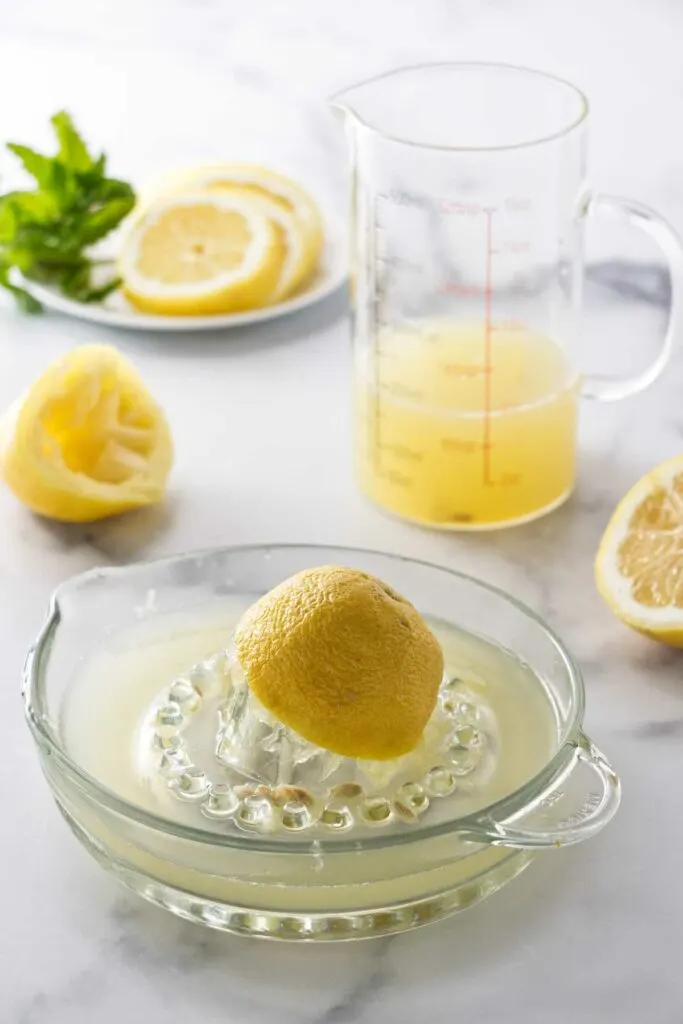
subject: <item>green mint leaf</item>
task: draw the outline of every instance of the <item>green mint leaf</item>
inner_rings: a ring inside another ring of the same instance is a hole
[[[103,238],[119,225],[132,209],[134,204],[133,198],[111,200],[100,208],[83,216],[80,227],[80,236],[85,245],[91,245]]]
[[[82,296],[81,301],[88,303],[101,302],[120,287],[121,279],[116,276],[104,284],[96,287],[91,288]]]
[[[82,294],[87,292],[90,287],[90,265],[88,260],[84,258],[74,265],[63,270],[59,275],[59,283],[62,291],[67,295],[73,298],[80,300]]]
[[[35,262],[35,257],[34,250],[29,247],[21,247],[17,244],[3,249],[2,256],[3,260],[9,265],[18,269],[23,274],[30,276],[32,268]]]
[[[0,225],[5,214],[9,216],[12,229],[16,229],[19,225],[31,223],[38,225],[47,225],[59,215],[59,207],[51,193],[42,191],[34,192],[28,192],[16,191],[0,197]],[[3,230],[0,226],[0,238]]]
[[[101,181],[99,189],[100,200],[129,199],[134,202],[136,198],[135,193],[131,185],[123,181],[116,179],[105,179]]]
[[[79,192],[79,204],[83,209],[87,209],[94,203],[101,203],[115,199],[135,199],[134,191],[128,183],[113,179],[104,178],[94,171],[76,173],[75,177]]]
[[[0,286],[9,289],[23,308],[33,313],[41,307],[25,290],[14,283],[10,273],[15,267],[27,279],[48,283],[81,302],[99,302],[120,285],[116,277],[93,286],[91,280],[93,265],[86,250],[117,227],[134,206],[135,194],[128,182],[106,177],[106,154],[93,159],[67,112],[60,112],[51,119],[60,146],[54,158],[38,153],[26,146],[11,143],[9,147],[36,181],[34,191],[16,191],[0,197]]]
[[[0,265],[0,286],[6,289],[14,298],[18,306],[22,311],[30,314],[34,314],[42,312],[42,305],[24,289],[12,283],[9,277],[10,269],[8,265]]]
[[[51,189],[55,161],[51,158],[37,153],[28,147],[14,143],[8,143],[7,148],[18,157],[24,168],[36,181],[41,188]]]
[[[25,169],[36,181],[40,190],[51,195],[57,204],[65,205],[74,191],[73,174],[59,160],[40,155],[29,148],[18,144],[8,143],[6,147],[19,158]]]
[[[95,286],[91,284],[92,261],[84,258],[79,265],[70,268],[59,274],[59,283],[63,292],[78,301],[85,303],[89,303],[101,301],[119,287],[120,281],[118,277],[112,278],[102,284]]]
[[[5,197],[0,197],[0,245],[10,243],[15,235],[17,223],[14,204],[10,201],[11,195]]]
[[[10,283],[3,283],[3,285],[13,296],[19,308],[24,312],[33,315],[43,312],[43,305],[26,290]]]
[[[56,133],[59,144],[58,159],[68,168],[74,171],[87,171],[93,167],[94,162],[86,146],[84,141],[75,127],[70,115],[64,111],[60,111],[51,118],[51,123]]]

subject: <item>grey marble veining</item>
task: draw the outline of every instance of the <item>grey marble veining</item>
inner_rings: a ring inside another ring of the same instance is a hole
[[[426,532],[380,516],[365,504],[352,484],[349,436],[348,331],[342,295],[301,316],[225,335],[174,338],[132,337],[57,318],[27,319],[0,304],[0,407],[4,408],[50,360],[74,344],[97,339],[115,342],[135,360],[169,414],[176,435],[177,465],[165,508],[86,527],[54,526],[28,516],[6,492],[0,492],[0,639],[4,655],[0,672],[3,922],[0,937],[0,1024],[114,1024],[122,1020],[169,1024],[400,1024],[426,1018],[436,1024],[487,1024],[499,1018],[526,1024],[680,1024],[683,1001],[683,889],[681,885],[683,742],[683,656],[632,634],[614,620],[595,592],[591,561],[613,505],[642,471],[683,449],[683,348],[662,380],[641,396],[614,406],[584,405],[580,484],[571,503],[551,517],[514,531],[467,537]],[[52,806],[21,718],[18,683],[24,652],[41,622],[49,593],[64,577],[102,563],[118,564],[199,546],[271,540],[329,542],[398,551],[472,572],[520,596],[550,620],[574,651],[586,675],[589,729],[624,777],[624,805],[610,829],[584,846],[546,855],[497,897],[459,917],[410,936],[334,948],[285,947],[229,938],[185,924],[128,896],[83,854]],[[607,0],[559,5],[533,0],[381,0],[334,3],[216,0],[28,0],[16,5],[4,0],[0,43],[1,137],[44,142],[48,117],[57,105],[70,108],[91,138],[110,149],[117,174],[144,176],[172,164],[232,155],[273,162],[312,182],[336,210],[344,209],[344,165],[340,135],[323,102],[336,88],[392,65],[451,58],[494,59],[537,66],[567,76],[585,88],[593,102],[591,165],[595,187],[633,195],[662,211],[683,231],[683,146],[678,126],[683,105],[682,8],[672,0]],[[655,251],[604,233],[591,227],[584,354],[604,367],[604,354],[631,369],[652,355],[670,293]],[[311,430],[334,406],[340,413],[329,428]],[[11,181],[11,165],[1,156],[0,173]]]

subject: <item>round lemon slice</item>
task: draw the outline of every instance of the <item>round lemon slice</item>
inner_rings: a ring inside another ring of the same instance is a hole
[[[281,263],[281,268],[270,299],[270,303],[281,302],[295,292],[307,274],[307,263],[308,257],[304,235],[301,225],[292,213],[281,206],[274,197],[245,190],[235,188],[230,190],[230,195],[242,197],[269,218],[275,231]],[[215,195],[215,190],[211,188],[210,193]]]
[[[96,345],[74,349],[49,367],[0,420],[0,475],[16,497],[34,512],[62,521],[90,521],[157,502],[163,497],[173,458],[172,440],[165,416],[133,366],[113,347]]]
[[[683,647],[683,456],[677,456],[649,472],[627,493],[615,510],[601,542],[596,559],[595,570],[598,589],[615,614],[626,624],[647,635],[674,646]]]
[[[305,284],[312,276],[320,260],[324,236],[322,216],[316,203],[302,186],[290,178],[256,164],[227,162],[210,164],[179,170],[156,180],[147,191],[149,199],[160,195],[199,190],[232,194],[235,189],[242,195],[248,194],[266,201],[274,219],[273,206],[281,211],[279,219],[288,240],[298,235],[301,245],[301,253],[291,261],[292,270],[288,279],[283,275],[278,297],[282,299]]]
[[[274,226],[264,211],[246,197],[215,192],[166,197],[145,208],[133,224],[124,240],[119,258],[119,268],[125,294],[136,307],[151,313],[171,315],[219,314],[259,307],[269,302],[280,278],[283,255]]]

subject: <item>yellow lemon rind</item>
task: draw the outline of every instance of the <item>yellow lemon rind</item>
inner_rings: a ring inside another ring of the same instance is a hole
[[[683,472],[683,456],[678,456],[665,462],[651,470],[632,487],[616,507],[605,531],[596,556],[594,569],[597,588],[602,597],[617,617],[625,624],[644,635],[676,647],[683,647],[683,610],[669,606],[662,608],[649,608],[633,599],[631,580],[620,572],[617,563],[620,546],[629,534],[632,517],[641,504],[654,492],[662,488],[670,492],[670,486],[674,477]],[[681,508],[681,528],[683,531],[683,502]]]
[[[134,367],[111,346],[91,345],[74,350],[52,364],[20,399],[15,402],[0,420],[0,475],[7,486],[24,505],[37,514],[67,522],[89,522],[156,503],[163,498],[173,459],[173,445],[165,413],[150,394]],[[122,484],[106,483],[73,471],[44,455],[41,427],[41,415],[53,392],[61,386],[65,375],[87,366],[107,367],[125,376],[126,386],[138,390],[155,422],[155,448],[148,458],[145,472]]]
[[[233,635],[237,656],[253,695],[274,716],[306,740],[342,756],[368,760],[390,760],[410,752],[418,745],[436,704],[443,673],[443,654],[439,643],[411,604],[375,578],[341,566],[320,566],[295,575],[268,593],[245,613]]]
[[[300,223],[294,215],[282,207],[270,197],[241,191],[238,185],[225,190],[226,194],[238,196],[248,204],[252,205],[271,220],[284,241],[284,249],[279,276],[268,299],[268,304],[280,303],[293,294],[304,281],[308,273],[308,256]],[[211,196],[225,191],[219,186],[206,189]]]
[[[247,188],[255,186],[268,192],[271,198],[284,204],[290,209],[301,233],[303,244],[303,251],[297,273],[287,294],[300,290],[311,280],[318,266],[324,243],[324,225],[319,206],[305,188],[288,176],[256,164],[236,162],[218,162],[183,168],[160,177],[143,189],[140,202],[143,206],[164,195],[197,189],[225,191]]]
[[[119,256],[118,269],[123,282],[122,289],[129,301],[144,312],[160,315],[206,315],[232,313],[261,307],[269,303],[281,275],[282,257],[275,229],[263,210],[241,197],[220,192],[192,192],[161,199],[140,211],[134,218],[123,242]],[[169,284],[141,274],[136,266],[140,245],[144,234],[162,214],[181,205],[203,205],[214,205],[219,209],[240,213],[249,223],[251,238],[245,258],[239,267],[199,282]]]

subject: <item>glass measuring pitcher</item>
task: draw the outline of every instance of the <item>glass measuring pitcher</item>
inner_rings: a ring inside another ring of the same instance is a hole
[[[583,236],[586,220],[594,216],[630,223],[654,237],[668,260],[675,299],[683,267],[683,253],[676,235],[656,214],[636,203],[590,192],[585,183],[587,100],[577,88],[551,75],[512,66],[463,63],[416,66],[393,71],[350,88],[332,101],[344,115],[352,167],[352,272],[357,473],[362,491],[379,506],[418,523],[452,529],[483,529],[527,521],[556,508],[572,493],[576,471],[577,404],[581,394],[610,401],[635,393],[653,381],[667,364],[674,335],[674,300],[665,339],[651,365],[636,376],[604,379],[583,376],[576,358],[583,275]]]

